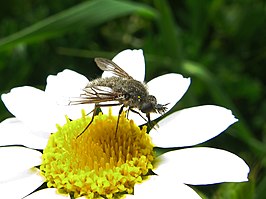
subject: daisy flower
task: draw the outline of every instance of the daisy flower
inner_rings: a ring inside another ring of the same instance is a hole
[[[63,102],[70,97],[78,96],[88,82],[87,78],[71,70],[65,70],[55,76],[48,76],[45,91],[28,86],[15,88],[8,93],[1,96],[2,100],[7,108],[15,117],[7,119],[0,123],[0,177],[0,184],[1,196],[5,198],[27,199],[44,198],[149,198],[154,197],[201,198],[189,185],[199,185],[226,182],[240,182],[248,180],[249,167],[241,158],[229,152],[219,149],[204,147],[183,148],[170,151],[158,156],[155,149],[160,148],[183,147],[196,145],[217,136],[231,125],[237,121],[230,110],[222,107],[211,105],[200,106],[177,111],[158,122],[159,128],[153,129],[148,134],[145,126],[141,129],[137,126],[144,123],[141,117],[136,114],[129,114],[129,120],[124,112],[120,115],[119,126],[116,133],[117,116],[116,109],[103,110],[103,114],[97,115],[88,129],[78,139],[77,137],[83,130],[91,119],[88,114],[94,105],[85,105],[65,106]],[[168,104],[168,111],[179,101],[190,85],[190,79],[177,74],[172,73],[158,77],[146,83],[150,94],[154,95],[160,104]],[[138,81],[143,81],[145,73],[145,64],[142,50],[125,50],[114,57],[113,61]],[[47,188],[34,191],[46,181]],[[159,118],[159,114],[152,114],[151,119]],[[165,89],[170,86],[176,88],[169,92]],[[104,72],[103,77],[111,76],[108,72]],[[42,153],[34,149],[42,149]]]

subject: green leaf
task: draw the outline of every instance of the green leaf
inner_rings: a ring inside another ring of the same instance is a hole
[[[54,37],[57,37],[65,33],[70,31],[74,31],[81,27],[92,27],[113,19],[119,17],[134,13],[137,13],[143,16],[152,18],[156,17],[156,12],[152,8],[147,6],[143,4],[137,3],[120,1],[110,0],[93,0],[91,1],[87,1],[78,5],[68,9],[61,12],[36,23],[22,30],[4,38],[0,40],[0,50],[2,50],[13,47],[21,43],[30,43]]]
[[[216,199],[241,199],[245,198],[246,199],[250,199],[254,198],[254,188],[255,184],[252,182],[243,182],[241,183],[224,183],[219,186],[219,190],[215,194],[213,198]]]
[[[160,32],[160,36],[162,41],[160,44],[162,52],[164,55],[175,59],[176,66],[177,65],[178,65],[183,61],[182,52],[181,48],[182,46],[180,35],[180,31],[179,28],[175,22],[174,19],[173,13],[171,12],[171,8],[167,0],[154,0],[155,7],[157,8],[160,14],[160,16],[157,21]]]

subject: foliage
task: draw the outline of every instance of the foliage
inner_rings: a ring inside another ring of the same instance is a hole
[[[74,1],[23,1],[14,0],[2,3],[0,15],[0,77],[1,93],[8,92],[12,87],[24,85],[31,85],[43,88],[46,77],[50,74],[54,74],[66,68],[74,69],[90,78],[99,76],[100,72],[92,61],[95,56],[110,58],[119,51],[128,48],[142,48],[145,54],[147,69],[146,80],[164,73],[175,72],[192,77],[192,84],[186,96],[175,106],[175,110],[187,107],[204,104],[216,104],[230,108],[237,117],[239,122],[213,141],[206,144],[232,151],[243,157],[251,167],[250,182],[237,186],[228,184],[223,186],[217,185],[209,191],[199,187],[199,191],[206,192],[209,198],[243,198],[243,192],[245,198],[261,198],[265,195],[266,179],[265,170],[266,164],[265,160],[266,154],[265,134],[266,128],[265,122],[266,108],[265,86],[266,44],[266,7],[265,2],[258,0],[225,1],[227,0],[201,1],[146,0],[130,1],[106,0]],[[1,120],[9,116],[3,104],[0,104]],[[173,87],[168,89],[174,92]]]

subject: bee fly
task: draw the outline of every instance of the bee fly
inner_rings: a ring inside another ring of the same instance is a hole
[[[104,71],[108,71],[114,74],[116,76],[95,79],[95,80],[89,82],[83,90],[85,92],[76,100],[69,103],[73,105],[76,104],[95,104],[92,119],[86,127],[77,137],[81,136],[92,123],[95,115],[98,108],[108,106],[117,106],[122,105],[119,111],[118,119],[116,127],[116,131],[117,131],[119,120],[120,115],[126,106],[129,110],[141,116],[144,120],[150,124],[150,113],[154,112],[155,113],[163,114],[166,110],[166,105],[158,104],[156,99],[153,95],[149,95],[149,93],[145,84],[141,82],[134,79],[121,68],[116,64],[110,60],[103,58],[95,58],[95,62],[100,69]],[[146,119],[137,111],[133,108],[140,110],[141,112],[146,114]]]

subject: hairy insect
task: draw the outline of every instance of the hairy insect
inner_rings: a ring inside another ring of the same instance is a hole
[[[155,113],[163,114],[166,110],[166,104],[162,105],[157,103],[155,96],[149,94],[148,90],[146,86],[143,82],[138,81],[134,79],[121,68],[116,64],[110,60],[103,58],[95,58],[95,62],[100,69],[104,71],[108,71],[114,74],[116,76],[95,79],[95,80],[89,82],[83,90],[84,92],[79,98],[75,100],[70,102],[70,104],[95,104],[95,107],[93,111],[93,115],[91,120],[84,130],[78,135],[78,137],[83,134],[93,121],[94,117],[96,114],[98,108],[106,106],[117,106],[122,105],[119,112],[116,130],[117,131],[119,120],[120,115],[126,106],[129,110],[140,115],[144,120],[150,123],[150,113],[154,112]],[[144,118],[135,108],[146,114],[146,118]]]

